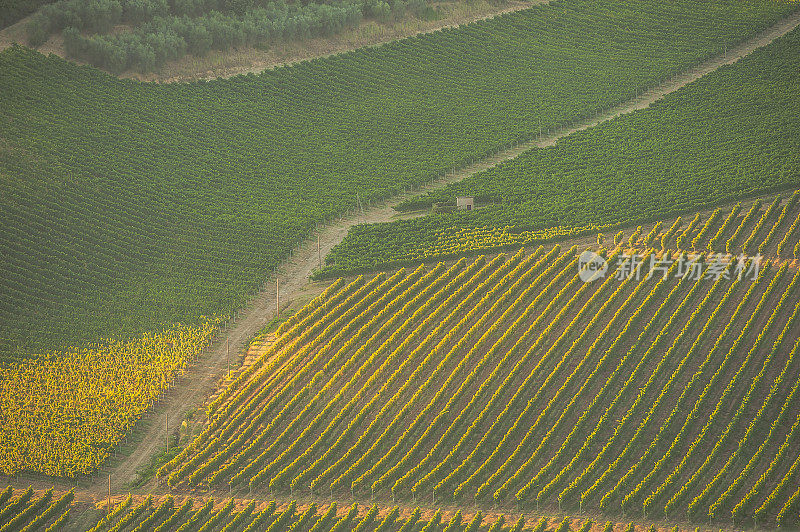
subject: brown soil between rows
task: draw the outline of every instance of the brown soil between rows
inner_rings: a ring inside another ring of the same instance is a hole
[[[296,504],[295,515],[300,515],[312,504],[317,504],[317,516],[323,515],[334,501],[337,505],[336,518],[340,518],[347,514],[353,502],[359,505],[357,517],[362,519],[373,505],[378,504],[378,512],[375,522],[379,523],[393,508],[398,507],[400,519],[407,519],[417,507],[420,511],[420,521],[426,521],[432,518],[437,510],[441,510],[442,523],[446,523],[460,510],[462,515],[462,523],[467,523],[473,519],[478,511],[482,512],[484,526],[493,523],[503,515],[507,527],[512,526],[521,515],[525,519],[526,531],[531,529],[544,517],[548,522],[547,530],[555,530],[565,517],[570,520],[570,530],[577,530],[588,519],[593,519],[592,532],[602,532],[607,522],[613,522],[613,532],[624,532],[630,523],[634,523],[634,532],[648,532],[652,525],[657,532],[671,532],[675,526],[679,532],[735,532],[742,529],[716,526],[690,526],[684,523],[662,520],[654,522],[634,519],[620,521],[590,512],[576,513],[562,512],[556,508],[544,507],[539,511],[521,512],[514,506],[497,505],[487,508],[472,504],[463,505],[441,504],[433,505],[421,500],[415,505],[396,504],[388,499],[377,497],[373,500],[361,498],[336,498],[332,500],[308,496],[298,493],[293,498],[279,495],[271,496],[233,497],[233,511],[242,511],[252,500],[256,503],[255,512],[262,510],[273,500],[276,504],[276,512],[285,511],[293,500]],[[79,490],[71,506],[72,510],[67,524],[70,530],[87,530],[106,514],[107,498],[88,498]],[[173,494],[176,509],[188,498],[194,499],[193,510],[198,508],[213,498],[215,511],[232,499],[225,490],[200,495],[186,494]],[[153,493],[153,507],[157,506],[169,493],[163,490],[157,490]],[[137,504],[147,498],[146,494],[132,494],[132,504]],[[127,495],[112,496],[111,501],[112,507],[125,499]],[[54,490],[54,499],[66,494],[66,490]],[[34,498],[47,491],[42,488],[34,488]],[[765,529],[753,528],[754,532],[761,532]]]

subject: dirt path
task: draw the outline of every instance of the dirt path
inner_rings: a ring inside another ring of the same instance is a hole
[[[588,128],[622,114],[647,107],[651,103],[725,64],[732,63],[756,49],[789,32],[800,24],[800,11],[737,47],[728,51],[725,56],[713,58],[622,105],[613,108],[592,119],[579,122],[569,128],[564,128],[536,140],[521,144],[454,172],[420,189],[402,194],[385,203],[342,218],[339,222],[321,228],[319,235],[320,250],[318,255],[316,238],[305,242],[295,249],[292,257],[279,268],[280,299],[282,308],[294,301],[321,290],[327,283],[311,283],[307,278],[318,265],[319,256],[324,257],[343,239],[350,227],[358,224],[390,221],[401,217],[391,208],[408,197],[454,182],[513,158],[528,149],[553,145],[559,139],[573,132]],[[199,363],[188,371],[181,384],[169,392],[152,414],[144,435],[131,455],[112,466],[112,493],[119,493],[136,478],[136,472],[148,463],[153,455],[162,448],[168,433],[173,431],[180,425],[186,413],[195,408],[213,391],[227,367],[226,340],[230,343],[230,360],[237,360],[250,338],[275,315],[275,285],[260,293],[239,313],[237,321],[204,352]],[[93,486],[84,489],[86,498],[102,499],[106,492],[107,480],[101,477]],[[29,484],[29,480],[22,477],[15,485]],[[425,213],[412,213],[412,217]]]

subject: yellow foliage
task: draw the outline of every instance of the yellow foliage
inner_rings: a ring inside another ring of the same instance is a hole
[[[0,469],[8,475],[21,470],[30,470],[52,475],[72,477],[90,472],[106,460],[110,451],[164,390],[184,371],[187,365],[207,344],[219,320],[209,319],[197,326],[177,324],[167,330],[146,334],[139,338],[124,342],[115,340],[39,355],[0,367]]]

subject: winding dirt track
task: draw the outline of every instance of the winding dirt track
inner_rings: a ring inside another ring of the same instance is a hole
[[[271,285],[252,299],[247,307],[241,310],[235,323],[217,338],[212,346],[205,350],[197,364],[187,372],[180,385],[168,393],[145,423],[145,433],[130,456],[111,466],[112,493],[121,493],[136,477],[136,471],[148,463],[155,452],[163,447],[168,432],[176,429],[187,412],[197,407],[215,388],[227,368],[226,339],[230,344],[231,360],[237,360],[251,337],[275,315],[275,286]],[[800,11],[720,56],[714,57],[629,101],[600,114],[596,117],[559,130],[532,141],[521,144],[458,170],[420,189],[402,194],[381,205],[365,208],[363,212],[346,216],[339,222],[321,228],[319,233],[320,253],[323,257],[344,238],[349,228],[360,223],[384,222],[399,218],[392,207],[408,197],[452,183],[513,158],[530,148],[551,146],[559,139],[576,131],[586,129],[622,114],[645,108],[655,101],[725,64],[729,64],[789,32],[800,24]],[[320,291],[323,283],[309,283],[309,276],[318,264],[317,241],[315,237],[295,249],[292,257],[279,268],[280,301],[281,307],[307,294]],[[87,499],[103,499],[107,489],[107,480],[101,477],[93,486],[78,490],[77,496]],[[22,478],[14,484],[29,485],[31,480]]]

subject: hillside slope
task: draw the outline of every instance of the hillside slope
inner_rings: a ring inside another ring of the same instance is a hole
[[[797,7],[791,2],[650,2],[632,8],[620,0],[603,3],[569,0],[419,37],[245,77],[192,84],[144,84],[123,80],[16,47],[0,53],[0,175],[3,179],[0,281],[0,351],[13,355],[79,345],[112,336],[128,338],[183,322],[200,323],[206,315],[231,313],[267,280],[279,262],[320,223],[361,203],[381,199],[546,129],[612,105],[756,32]]]
[[[286,492],[309,489],[320,495],[342,493],[388,495],[408,503],[418,497],[479,503],[517,501],[523,509],[550,506],[661,517],[786,524],[796,524],[799,504],[796,483],[800,413],[797,348],[800,344],[800,272],[785,262],[736,260],[708,254],[690,263],[673,253],[656,249],[676,238],[702,251],[712,240],[746,234],[767,243],[762,251],[791,238],[791,247],[797,246],[797,197],[759,217],[727,218],[715,213],[706,223],[677,224],[629,239],[634,248],[609,250],[607,276],[587,283],[578,274],[578,250],[543,250],[417,268],[353,280],[281,327],[277,343],[243,373],[209,406],[209,423],[198,437],[158,473],[170,487],[225,487]],[[641,264],[625,257],[637,250]]]
[[[517,158],[400,204],[400,210],[425,208],[439,202],[454,204],[457,196],[474,196],[480,208],[473,211],[435,213],[419,218],[355,227],[326,260],[328,272],[357,271],[388,264],[405,264],[413,261],[518,245],[532,245],[584,233],[592,233],[683,214],[771,191],[800,188],[800,28],[731,65],[718,69],[645,108],[564,137],[553,146],[526,151]]]
[[[423,504],[412,509],[395,506],[353,504],[347,505],[337,501],[314,502],[249,499],[193,497],[153,494],[116,498],[104,508],[92,507],[84,501],[79,501],[72,491],[62,493],[53,491],[13,490],[9,488],[0,493],[0,526],[26,531],[43,530],[50,532],[61,529],[92,532],[125,530],[171,532],[192,530],[213,531],[276,532],[280,531],[347,532],[404,532],[424,530],[428,532],[544,532],[548,531],[571,532],[632,532],[648,530],[647,526],[609,521],[602,523],[583,517],[514,516],[507,514],[445,508],[430,508]]]

